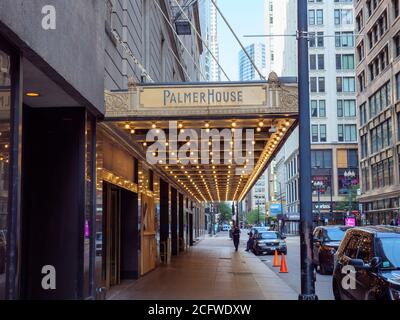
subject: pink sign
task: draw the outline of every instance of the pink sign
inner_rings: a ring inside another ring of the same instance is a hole
[[[350,218],[346,218],[345,221],[346,226],[355,227],[356,225],[356,218],[352,217],[348,217]]]

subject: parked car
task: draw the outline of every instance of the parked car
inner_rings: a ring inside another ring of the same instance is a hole
[[[322,274],[332,274],[334,266],[334,256],[346,232],[350,227],[346,226],[319,226],[314,229],[313,236],[313,262],[316,270]]]
[[[267,227],[252,227],[250,230],[250,232],[252,232],[254,236],[256,233],[269,231],[269,228]]]
[[[280,253],[287,254],[287,246],[285,241],[286,237],[281,235],[279,232],[273,231],[260,231],[254,234],[254,238],[253,251],[255,255],[264,254],[264,253],[271,254],[276,250]]]
[[[6,254],[6,230],[0,230],[0,274],[6,273],[5,272]]]
[[[367,226],[365,227],[358,227],[348,230],[335,256],[335,265],[332,283],[335,300],[400,300],[400,227],[392,226]],[[351,280],[348,274],[348,269],[353,269],[354,275],[354,286],[349,285],[343,286],[342,283],[348,284]]]

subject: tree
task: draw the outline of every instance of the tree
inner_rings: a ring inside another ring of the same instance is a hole
[[[230,204],[225,202],[223,202],[219,204],[219,213],[220,213],[219,217],[219,221],[220,223],[229,222],[232,218],[232,209]]]
[[[262,212],[257,209],[254,209],[248,213],[247,216],[247,223],[250,224],[256,224],[259,222],[263,222],[265,217]]]

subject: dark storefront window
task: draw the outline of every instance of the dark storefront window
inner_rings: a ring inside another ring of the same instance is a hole
[[[391,157],[389,158],[384,160],[377,163],[373,164],[371,168],[372,170],[372,188],[380,188],[394,184],[393,183],[393,158]]]
[[[0,51],[0,300],[5,298],[6,263],[7,241],[8,217],[8,197],[9,175],[10,123],[11,91],[11,84],[10,73],[11,63],[10,56],[1,50]]]
[[[311,153],[311,167],[314,168],[321,168],[328,169],[332,168],[332,151],[330,150],[312,150]]]
[[[331,187],[332,181],[331,177],[330,170],[313,170],[312,181],[312,194],[314,195],[318,195],[318,190],[320,195],[330,195],[331,193]],[[318,187],[314,182],[320,182],[323,184],[322,185]],[[317,171],[322,172],[319,175]]]
[[[369,169],[367,166],[366,168],[362,168],[361,170],[362,178],[361,176],[362,182],[362,187],[364,192],[369,190],[370,189],[369,178]]]

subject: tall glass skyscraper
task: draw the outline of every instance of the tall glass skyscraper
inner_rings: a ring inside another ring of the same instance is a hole
[[[215,7],[210,0],[204,0],[199,3],[200,9],[200,21],[201,25],[202,37],[206,42],[214,57],[219,61],[219,53],[217,25],[217,11]],[[201,62],[203,71],[208,81],[221,81],[221,71],[217,63],[211,55],[209,51],[205,49],[203,54],[201,58]]]
[[[239,81],[259,80],[261,79],[245,52],[242,49],[239,53]],[[258,69],[263,73],[265,72],[266,64],[266,51],[265,44],[259,43],[253,43],[245,48],[247,52],[255,63]]]

